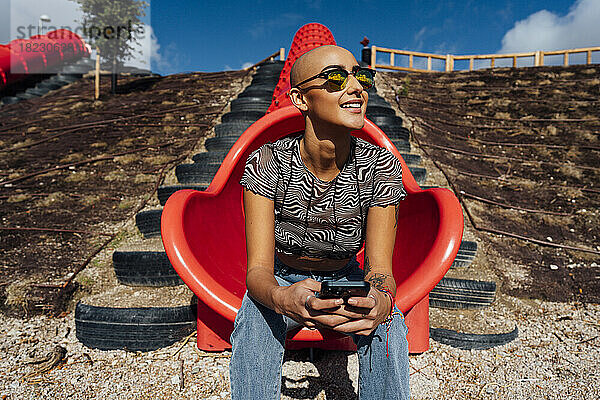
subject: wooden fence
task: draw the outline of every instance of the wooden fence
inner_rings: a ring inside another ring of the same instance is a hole
[[[496,60],[503,59],[512,59],[512,67],[517,68],[517,59],[528,58],[533,58],[533,66],[544,66],[544,56],[563,55],[563,66],[569,66],[569,55],[583,53],[587,55],[586,60],[586,64],[592,64],[592,52],[600,52],[600,47],[594,47],[573,49],[554,51],[541,51],[507,54],[469,55],[442,55],[384,48],[373,46],[371,48],[371,65],[375,68],[409,71],[429,72],[436,71],[432,69],[432,60],[442,60],[445,66],[444,71],[454,71],[454,62],[457,60],[469,60],[469,71],[474,70],[474,60],[490,60],[490,68],[495,68]],[[408,67],[395,66],[395,55],[408,56]],[[385,53],[389,54],[390,60],[389,64],[377,64],[377,53]],[[426,59],[427,65],[427,69],[414,68],[415,58],[420,61]]]

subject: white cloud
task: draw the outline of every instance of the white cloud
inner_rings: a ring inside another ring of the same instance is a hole
[[[573,5],[566,16],[560,16],[546,10],[539,11],[522,20],[515,23],[514,27],[505,34],[502,40],[502,47],[498,52],[505,53],[543,50],[547,51],[596,46],[600,45],[600,0],[577,0]]]
[[[245,69],[250,67],[255,64],[252,62],[244,62],[241,67],[241,69]]]

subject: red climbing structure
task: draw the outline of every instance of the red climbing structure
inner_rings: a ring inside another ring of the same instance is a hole
[[[300,134],[304,128],[303,116],[291,105],[286,106],[286,93],[289,88],[289,71],[294,61],[308,50],[322,45],[335,43],[330,31],[321,24],[308,24],[300,29],[296,34],[273,96],[273,101],[268,113],[257,121],[244,132],[230,150],[206,191],[182,190],[175,193],[169,198],[162,212],[161,231],[164,247],[171,264],[198,298],[198,347],[204,350],[223,350],[231,347],[229,340],[233,327],[233,322],[245,292],[246,256],[242,187],[239,183],[248,155],[263,144],[289,135]],[[408,328],[409,352],[414,353],[425,352],[429,347],[428,294],[447,272],[455,257],[462,239],[463,223],[462,209],[453,193],[447,189],[437,188],[421,190],[397,150],[384,133],[370,121],[366,120],[365,126],[352,134],[391,151],[402,162],[404,183],[408,196],[400,203],[398,224],[393,260],[393,272],[398,287],[395,302],[405,315]],[[332,331],[303,329],[288,333],[287,348],[314,347],[329,349],[352,350],[357,348],[349,337]],[[363,265],[364,247],[358,254],[357,259]]]
[[[49,72],[65,63],[72,62],[82,57],[89,57],[89,52],[84,42],[79,35],[64,29],[59,29],[44,35],[35,35],[28,39],[15,39],[7,45],[0,45],[0,90],[8,85],[21,80],[28,74]]]

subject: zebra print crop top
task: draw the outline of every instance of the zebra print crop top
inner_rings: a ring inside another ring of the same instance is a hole
[[[339,174],[331,181],[323,181],[313,175],[303,163],[299,149],[301,136],[287,137],[265,144],[251,153],[248,157],[240,184],[252,192],[274,201],[275,225],[275,245],[277,250],[286,254],[319,258],[340,259],[351,258],[361,249],[365,239],[367,211],[370,207],[396,204],[406,196],[402,180],[402,167],[400,162],[390,151],[351,135],[351,153]]]

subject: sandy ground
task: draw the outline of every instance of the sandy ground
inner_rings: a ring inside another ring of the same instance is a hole
[[[27,321],[0,316],[0,399],[127,399],[159,398],[180,399],[230,399],[228,376],[229,352],[208,353],[197,350],[193,337],[164,349],[143,353],[133,353],[120,350],[103,351],[86,348],[76,339],[72,313],[59,318],[38,316]],[[599,374],[597,368],[600,357],[600,305],[575,305],[534,301],[527,302],[512,298],[505,300],[518,309],[513,316],[519,329],[519,337],[511,343],[487,350],[459,350],[430,340],[430,351],[410,357],[411,393],[413,399],[559,399],[600,398]],[[283,371],[283,399],[354,399],[358,373],[357,354],[342,352],[324,352],[316,355],[314,362],[310,362],[307,352],[296,351],[287,353]],[[38,365],[26,363],[52,352],[57,344],[67,349],[66,360],[62,365],[46,373],[34,374]]]

